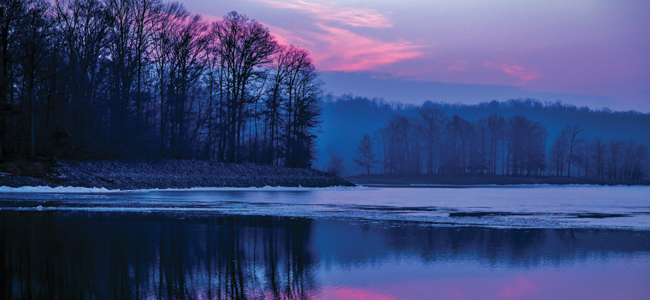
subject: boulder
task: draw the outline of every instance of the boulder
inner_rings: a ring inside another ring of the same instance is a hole
[[[25,175],[32,177],[41,178],[43,177],[45,173],[43,167],[41,163],[37,162],[36,162],[27,168]]]

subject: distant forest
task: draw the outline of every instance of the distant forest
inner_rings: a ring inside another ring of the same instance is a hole
[[[380,99],[370,99],[348,95],[336,98],[330,95],[324,105],[323,133],[319,139],[319,158],[322,168],[334,173],[351,174],[367,173],[459,175],[507,175],[560,176],[629,179],[641,179],[649,174],[650,155],[646,143],[650,142],[650,115],[636,112],[614,112],[608,109],[596,110],[559,103],[544,103],[531,99],[512,100],[505,102],[492,101],[473,105],[426,102],[420,106],[386,102]]]
[[[311,167],[315,129],[320,111],[321,83],[308,52],[297,47],[280,45],[262,24],[235,12],[228,13],[222,20],[208,24],[198,15],[191,15],[179,3],[164,3],[158,0],[1,0],[0,6],[0,160],[45,157],[107,158],[151,157],[211,159],[230,162],[249,162],[296,167]]]

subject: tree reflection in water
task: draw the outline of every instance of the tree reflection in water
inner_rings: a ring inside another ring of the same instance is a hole
[[[127,215],[111,213],[31,213],[3,212],[0,221],[1,238],[0,257],[0,269],[2,273],[2,299],[258,299],[263,298],[286,299],[307,299],[315,286],[310,269],[312,262],[308,248],[311,220],[269,217],[195,217]]]
[[[650,252],[650,232],[600,229],[495,229],[472,227],[423,227],[419,224],[361,221],[314,220],[301,218],[246,216],[218,216],[105,212],[43,212],[2,210],[0,216],[0,298],[5,299],[314,299],[339,285],[354,290],[355,286],[348,282],[316,282],[332,268],[346,271],[411,262],[416,266],[439,266],[427,270],[445,275],[449,270],[443,268],[449,262],[512,270],[531,270],[546,265],[568,266],[574,264],[578,269],[593,256],[604,262],[610,257],[647,257]],[[380,279],[390,283],[399,274],[372,274],[372,280]],[[609,279],[605,277],[598,284],[607,285]]]

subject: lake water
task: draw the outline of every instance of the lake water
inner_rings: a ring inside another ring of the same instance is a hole
[[[204,189],[185,191],[108,192],[97,190],[0,189],[0,299],[402,299],[650,299],[650,189],[645,187],[521,186],[508,188],[487,187],[473,188],[290,189],[276,188],[248,189]]]

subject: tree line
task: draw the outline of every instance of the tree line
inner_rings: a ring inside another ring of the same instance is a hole
[[[213,159],[230,162],[250,162],[297,167],[311,167],[315,128],[319,121],[322,84],[308,52],[295,46],[280,45],[262,24],[232,11],[221,20],[210,23],[202,21],[201,16],[189,14],[179,3],[164,3],[159,0],[56,0],[52,3],[45,0],[4,0],[0,5],[0,159],[46,157],[132,157],[136,156]]]
[[[372,168],[377,168],[379,173],[388,174],[484,175],[535,176],[548,175],[627,179],[642,179],[650,158],[648,147],[644,144],[638,144],[632,139],[624,141],[614,139],[605,143],[599,138],[588,139],[584,137],[584,130],[577,124],[567,124],[554,138],[550,148],[546,144],[549,136],[545,125],[521,115],[506,118],[496,113],[470,121],[457,115],[449,116],[429,103],[417,108],[415,115],[396,114],[389,118],[383,127],[371,134],[365,134],[358,145],[354,162],[368,174]],[[338,172],[334,167],[329,171]]]
[[[633,139],[626,140],[614,139],[605,142],[598,137],[587,139],[581,135],[584,131],[578,124],[571,125],[567,124],[565,129],[556,134],[549,152],[549,172],[561,177],[566,169],[566,176],[571,177],[571,166],[575,167],[574,174],[578,177],[582,176],[586,177],[637,180],[642,179],[647,176],[650,159],[650,155],[647,145],[637,142]]]

